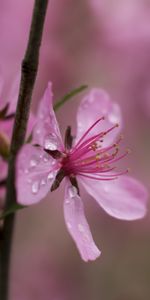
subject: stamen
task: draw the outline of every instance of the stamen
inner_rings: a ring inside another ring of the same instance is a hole
[[[69,176],[71,183],[76,186],[76,181],[75,176],[78,175],[92,179],[101,181],[102,180],[116,180],[120,176],[129,172],[129,169],[120,172],[112,173],[112,171],[116,171],[116,166],[113,166],[114,162],[118,161],[127,155],[130,151],[129,149],[124,153],[118,157],[119,148],[119,144],[123,138],[123,135],[120,135],[116,142],[110,146],[102,147],[102,144],[106,135],[120,125],[116,124],[107,130],[94,135],[87,138],[88,135],[97,124],[102,120],[104,120],[104,117],[100,118],[91,126],[88,129],[79,140],[75,146],[70,150],[71,144],[68,143],[68,135],[70,141],[70,128],[69,126],[66,135],[66,144],[70,144],[66,146],[66,150],[63,154],[65,155],[59,158],[61,165],[61,169],[65,172],[63,173],[57,174],[55,183],[52,188],[52,190],[58,187],[60,182],[63,178],[63,176]]]
[[[106,119],[105,118],[104,116],[100,118],[91,126],[89,128],[83,135],[78,142],[75,147],[76,149],[80,144],[82,140],[83,142],[83,140],[87,135],[97,124],[98,123],[102,120]]]
[[[103,181],[116,180],[118,177],[117,176],[112,178],[108,178],[98,177],[91,176],[86,174],[86,175],[83,173],[79,173],[78,175],[88,178],[96,180]]]

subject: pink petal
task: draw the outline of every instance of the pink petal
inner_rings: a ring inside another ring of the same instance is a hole
[[[10,139],[11,139],[12,131],[13,131],[14,119],[9,119],[11,120],[0,121],[0,131],[5,133],[9,138]],[[28,122],[26,136],[27,139],[30,134],[31,134],[36,121],[36,119],[33,113],[31,112],[30,111],[30,116]]]
[[[116,124],[117,122],[120,126],[118,127],[113,130],[108,134],[105,136],[103,144],[105,146],[111,144],[114,140],[120,131],[122,122],[120,109],[118,104],[114,102],[112,102],[109,96],[104,90],[95,88],[90,91],[83,99],[78,109],[77,116],[77,132],[76,143],[81,137],[88,129],[95,122],[100,118],[104,116],[105,120],[100,121],[90,132],[87,137],[97,134],[110,128]]]
[[[86,178],[86,179],[80,176],[80,180],[83,185],[87,191],[98,203],[107,213],[116,218],[120,219],[129,220],[133,220],[138,219],[144,217],[146,211],[146,206],[148,195],[148,193],[144,185],[137,180],[131,177],[127,176],[120,176],[118,179],[109,181],[100,181]]]
[[[77,194],[76,188],[71,185],[68,180],[67,180],[65,192],[64,211],[64,215],[67,228],[74,241],[75,242],[78,249],[83,260],[86,261],[91,260],[95,260],[100,254],[100,252],[93,240],[92,235],[90,231],[90,229],[85,217],[84,212],[83,204],[81,199]]]
[[[13,120],[6,120],[4,121],[0,121],[0,132],[4,132],[2,133],[6,134],[6,135],[10,140],[11,136],[13,127]]]
[[[40,147],[36,147],[26,144],[21,150],[18,156],[17,160],[16,177],[17,199],[18,203],[25,205],[32,204],[38,202],[45,197],[50,190],[52,184],[55,178],[56,173],[58,169],[58,165],[56,161],[49,155],[43,151]]]
[[[55,115],[53,108],[52,99],[53,94],[52,93],[51,87],[51,83],[48,83],[48,86],[41,101],[38,112],[37,121],[34,131],[33,138],[35,142],[39,144],[45,148],[50,150],[54,150],[58,149],[61,150],[63,149],[63,145],[59,128]]]

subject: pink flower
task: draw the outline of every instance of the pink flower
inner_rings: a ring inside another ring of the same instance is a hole
[[[5,85],[2,77],[0,77],[0,112],[5,111],[4,115],[0,117],[0,148],[1,146],[1,136],[2,136],[9,148],[12,133],[14,120],[15,113],[19,90],[20,74],[21,73],[18,73],[14,81],[10,87],[10,88],[9,92],[8,90],[6,91]],[[0,176],[0,199],[4,197],[5,192],[5,188],[7,173],[7,162],[0,154],[0,171],[1,169]],[[35,120],[35,116],[31,113],[28,125],[27,135],[29,135],[30,134],[34,124]]]
[[[63,143],[58,124],[53,110],[51,84],[49,83],[39,108],[36,124],[33,135],[34,145],[24,145],[18,156],[17,163],[17,175],[16,182],[18,202],[23,205],[27,205],[36,203],[46,196],[48,192],[56,189],[65,177],[65,188],[64,215],[67,228],[69,232],[76,244],[81,256],[84,261],[94,260],[100,255],[100,251],[94,243],[90,229],[85,217],[83,205],[78,185],[78,182],[82,184],[87,191],[107,213],[116,218],[127,220],[133,220],[141,218],[145,215],[146,211],[147,191],[141,183],[130,177],[123,175],[128,171],[120,172],[116,172],[115,163],[128,153],[118,155],[118,144],[122,138],[119,137],[114,145],[114,141],[120,130],[117,123],[121,124],[121,116],[119,107],[116,103],[112,103],[108,95],[105,91],[98,89],[91,90],[82,100],[77,113],[77,132],[75,140],[73,142],[69,126],[66,132],[65,143]]]

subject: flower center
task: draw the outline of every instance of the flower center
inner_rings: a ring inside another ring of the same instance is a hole
[[[129,150],[119,156],[119,144],[123,137],[121,135],[118,139],[117,142],[107,147],[104,147],[103,144],[105,138],[107,134],[111,134],[112,130],[114,130],[119,126],[116,124],[107,130],[99,133],[95,135],[91,135],[88,137],[89,133],[92,133],[92,129],[101,121],[104,120],[104,116],[95,122],[84,134],[76,144],[76,145],[71,148],[72,144],[67,147],[61,162],[62,168],[67,176],[73,175],[74,176],[78,175],[91,178],[91,179],[104,180],[109,180],[116,179],[120,175],[124,174],[128,172],[128,170],[121,172],[113,174],[113,172],[116,168],[114,163],[126,156],[129,152]],[[69,137],[71,134],[70,130]],[[67,138],[64,140],[67,141]],[[67,145],[67,142],[64,144]]]
[[[71,134],[71,128],[69,127],[67,128],[65,138],[65,152],[59,152],[58,150],[52,151],[48,151],[55,159],[59,160],[60,165],[60,169],[56,176],[55,182],[52,187],[52,190],[56,189],[65,176],[68,176],[72,184],[77,187],[76,175],[81,176],[97,180],[113,180],[118,178],[118,176],[122,175],[128,172],[128,169],[124,171],[120,172],[116,172],[115,163],[124,157],[130,152],[127,149],[126,152],[118,156],[119,150],[119,144],[123,138],[121,134],[116,143],[109,146],[104,146],[104,141],[107,134],[109,134],[120,125],[116,124],[107,130],[94,135],[91,134],[93,129],[100,121],[104,120],[104,116],[95,122],[83,135],[77,143],[72,147],[73,138]]]

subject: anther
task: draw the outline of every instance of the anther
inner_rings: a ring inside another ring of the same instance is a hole
[[[99,160],[100,158],[100,154],[97,154],[95,157],[96,160]]]

